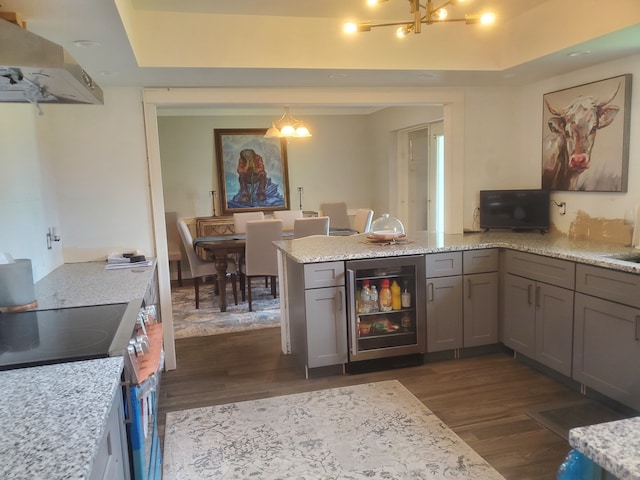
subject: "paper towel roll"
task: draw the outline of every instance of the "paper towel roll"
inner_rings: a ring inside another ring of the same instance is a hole
[[[35,302],[35,296],[31,260],[27,259],[16,259],[14,263],[0,264],[0,308],[5,307],[18,307],[27,306]]]

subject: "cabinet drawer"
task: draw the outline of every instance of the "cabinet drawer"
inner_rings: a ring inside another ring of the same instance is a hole
[[[497,271],[499,266],[498,257],[498,249],[484,249],[482,250],[472,250],[463,252],[463,274],[473,274]]]
[[[531,279],[554,285],[573,290],[575,285],[575,265],[573,262],[551,258],[533,254],[508,250],[505,255],[505,266],[506,272]]]
[[[640,308],[640,275],[617,271],[588,265],[578,264],[576,271],[576,290],[583,293],[635,307]]]
[[[345,284],[344,271],[344,263],[339,261],[337,262],[329,262],[304,265],[304,275],[305,289],[320,288],[336,286],[341,286]]]
[[[426,278],[432,278],[448,276],[461,275],[462,271],[462,252],[445,252],[447,253],[427,254],[426,257]]]

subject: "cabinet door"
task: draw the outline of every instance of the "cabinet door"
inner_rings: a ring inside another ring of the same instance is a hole
[[[462,348],[462,276],[429,279],[427,281],[427,351],[432,352]]]
[[[571,376],[573,317],[573,302],[574,292],[566,289],[541,283],[536,283],[536,318],[535,359],[541,363],[567,376]]]
[[[464,276],[464,313],[463,334],[465,347],[492,344],[497,342],[498,332],[498,272]]]
[[[504,296],[503,343],[516,351],[533,358],[535,341],[535,304],[534,300],[535,292],[535,282],[531,280],[509,274],[505,274]]]
[[[636,410],[640,410],[640,374],[637,367],[640,363],[640,310],[578,293],[575,299],[574,344],[573,353],[573,378],[578,381]]]
[[[346,306],[344,288],[338,287],[305,290],[307,334],[307,366],[310,368],[347,363],[347,331]]]

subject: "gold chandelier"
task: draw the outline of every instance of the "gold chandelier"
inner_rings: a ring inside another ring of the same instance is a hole
[[[271,126],[267,131],[263,138],[288,138],[286,139],[295,138],[310,137],[312,136],[307,127],[300,121],[291,116],[288,107],[285,107],[285,113],[277,120],[273,121]]]
[[[447,0],[441,6],[434,7],[432,0],[427,0],[425,5],[420,4],[419,0],[408,0],[410,5],[410,12],[413,16],[413,20],[387,23],[373,24],[369,21],[354,23],[346,23],[343,30],[347,33],[366,32],[375,27],[379,27],[394,26],[398,27],[396,33],[398,37],[403,38],[412,32],[416,34],[421,33],[421,24],[429,25],[437,23],[454,22],[464,22],[467,24],[492,24],[495,20],[495,15],[492,13],[476,14],[468,14],[461,18],[449,18],[446,7],[464,3],[464,0]],[[389,0],[367,0],[367,3],[372,6],[381,3],[387,2]]]

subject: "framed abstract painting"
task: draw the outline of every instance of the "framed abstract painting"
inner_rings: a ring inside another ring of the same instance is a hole
[[[220,185],[222,214],[229,215],[237,212],[252,211],[272,211],[289,209],[289,195],[286,140],[277,138],[264,138],[267,129],[214,129],[214,144]]]
[[[631,91],[631,73],[549,93],[543,96],[542,174],[542,189],[560,191],[627,192]]]

